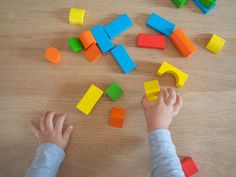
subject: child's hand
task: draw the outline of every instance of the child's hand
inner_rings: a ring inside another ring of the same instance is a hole
[[[61,148],[65,149],[65,148],[67,145],[70,138],[70,136],[73,130],[73,126],[68,126],[64,132],[63,134],[63,125],[65,120],[67,116],[65,114],[61,115],[57,115],[58,117],[57,121],[56,122],[54,127],[53,123],[53,119],[56,115],[56,113],[52,111],[47,111],[45,112],[44,112],[40,120],[40,129],[36,128],[36,126],[32,123],[34,122],[29,122],[29,126],[31,130],[38,140],[39,144],[47,143],[51,143],[59,145]]]
[[[166,90],[161,90],[160,93],[158,100],[154,104],[150,104],[147,100],[145,95],[142,99],[142,106],[144,110],[144,112],[147,124],[148,131],[150,132],[156,129],[168,129],[169,126],[174,116],[178,114],[179,110],[183,107],[183,102],[180,96],[176,94],[176,91],[172,88],[168,88],[166,92]]]

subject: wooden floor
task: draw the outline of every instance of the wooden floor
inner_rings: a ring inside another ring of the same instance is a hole
[[[176,9],[169,0],[128,0],[124,1],[98,0],[71,1],[61,0],[54,1],[14,0],[0,0],[0,36],[0,135],[0,176],[9,177],[23,176],[32,161],[37,145],[35,139],[28,128],[26,123],[30,120],[37,122],[42,110],[54,110],[68,114],[69,118],[66,124],[72,124],[76,127],[66,152],[67,155],[59,171],[58,177],[150,177],[150,156],[146,128],[142,110],[140,106],[140,98],[144,94],[142,82],[153,79],[159,79],[162,88],[169,86],[174,86],[174,80],[169,74],[158,78],[155,73],[161,62],[165,60],[189,73],[189,79],[184,87],[180,90],[185,103],[184,108],[171,125],[172,136],[179,155],[191,155],[200,167],[200,173],[195,177],[236,177],[236,67],[235,51],[236,41],[236,16],[235,11],[236,1],[228,0],[218,2],[218,7],[207,16],[203,15],[191,0],[182,10]],[[127,75],[123,75],[111,54],[107,54],[100,60],[94,63],[89,63],[82,54],[76,54],[72,53],[66,42],[67,38],[72,37],[100,23],[106,24],[124,12],[128,12],[134,23],[133,27],[112,41],[116,44],[123,44],[138,66],[136,70]],[[197,52],[187,60],[182,57],[169,39],[165,50],[143,49],[137,47],[137,33],[157,33],[144,25],[150,12],[155,12],[175,23],[178,27],[182,27],[198,48]],[[110,101],[106,94],[96,106],[91,115],[86,117],[74,107],[92,82],[104,90],[113,81],[117,82],[124,88],[124,96],[117,102]],[[107,122],[112,106],[122,106],[128,109],[124,129],[117,129],[109,127]],[[227,42],[222,52],[217,55],[211,53],[204,49],[211,33],[215,33],[225,38]],[[86,9],[85,24],[81,27],[68,25],[68,12],[70,7],[81,7]],[[63,60],[59,65],[52,65],[44,60],[44,49],[50,46],[54,46],[62,50]]]

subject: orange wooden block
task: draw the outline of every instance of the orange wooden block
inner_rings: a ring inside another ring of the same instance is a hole
[[[121,128],[123,127],[124,117],[125,119],[126,110],[122,108],[113,107],[111,113],[109,122],[110,126],[114,127]]]
[[[182,29],[179,28],[177,29],[171,34],[170,38],[178,49],[182,54],[184,57],[188,57],[189,56],[195,51],[196,51],[196,47],[194,45],[187,36]]]
[[[53,64],[55,64],[59,63],[61,59],[61,55],[60,51],[56,48],[52,47],[48,48],[45,50],[45,57],[47,60],[48,61]]]
[[[96,41],[93,35],[90,31],[86,31],[79,35],[80,40],[82,43],[85,49],[89,48],[92,44],[96,43]]]
[[[87,59],[91,62],[96,60],[100,58],[102,55],[102,54],[96,43],[92,44],[89,48],[85,50],[85,55]]]

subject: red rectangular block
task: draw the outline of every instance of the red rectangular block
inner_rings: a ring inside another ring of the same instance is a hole
[[[199,171],[198,167],[194,161],[191,157],[185,157],[185,158],[181,160],[181,162],[182,168],[184,172],[186,177],[190,177],[192,176]]]
[[[154,34],[138,34],[138,47],[147,48],[164,49],[165,45],[165,37],[164,35]]]

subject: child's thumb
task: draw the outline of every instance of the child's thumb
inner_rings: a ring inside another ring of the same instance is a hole
[[[148,101],[145,95],[142,97],[141,104],[142,106],[145,111],[149,106],[150,106]]]

